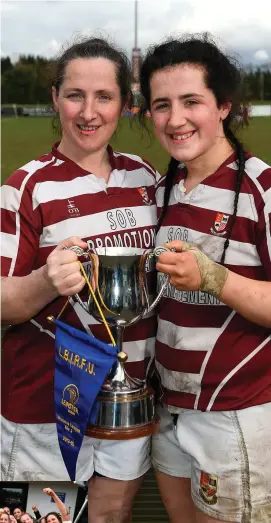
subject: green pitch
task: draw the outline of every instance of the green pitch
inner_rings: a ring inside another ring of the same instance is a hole
[[[29,161],[49,151],[53,142],[57,141],[59,137],[53,134],[51,127],[51,118],[47,117],[23,117],[17,118],[2,118],[2,182],[18,168],[22,166]],[[137,154],[146,159],[154,165],[160,173],[164,173],[168,162],[168,156],[162,149],[154,137],[149,137],[146,132],[142,133],[139,125],[127,118],[123,118],[116,133],[114,138],[111,142],[112,146],[117,150]],[[246,148],[266,162],[271,166],[271,150],[270,145],[271,123],[271,117],[256,117],[251,119],[249,128],[243,130],[240,134],[240,136]]]

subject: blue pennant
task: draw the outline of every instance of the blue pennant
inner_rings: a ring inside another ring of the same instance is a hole
[[[109,371],[117,360],[118,347],[107,344],[56,319],[55,356],[55,370],[54,393],[56,420],[59,444],[64,461],[71,480],[75,481],[77,459],[82,443],[87,423],[95,423],[98,407],[96,399]]]

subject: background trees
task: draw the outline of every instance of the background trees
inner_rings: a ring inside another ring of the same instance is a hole
[[[40,56],[28,55],[22,55],[14,65],[8,56],[1,58],[2,105],[7,104],[34,104],[51,105],[51,90],[54,62]],[[251,65],[247,66],[244,76],[245,90],[247,100],[254,100],[271,101],[271,64],[266,64],[260,67],[256,67]]]

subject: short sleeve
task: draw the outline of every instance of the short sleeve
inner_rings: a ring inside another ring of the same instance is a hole
[[[34,185],[29,176],[28,172],[22,170],[18,170],[8,179],[1,189],[1,276],[24,276],[32,272],[35,259],[39,247],[39,243],[41,227],[39,213],[33,202],[33,195]]]
[[[258,213],[257,236],[257,249],[263,266],[267,275],[267,280],[271,282],[271,169],[269,169],[264,172],[265,178],[262,177],[261,181],[262,183],[262,188],[265,189],[261,194],[263,202],[262,206]],[[268,185],[263,183],[263,179],[268,180]]]

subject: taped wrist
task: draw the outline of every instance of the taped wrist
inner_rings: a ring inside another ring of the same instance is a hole
[[[221,265],[213,261],[200,250],[199,248],[192,244],[184,243],[183,251],[191,251],[196,260],[200,271],[201,279],[200,290],[207,293],[211,294],[219,299],[219,297],[226,281],[228,273],[228,269]]]

